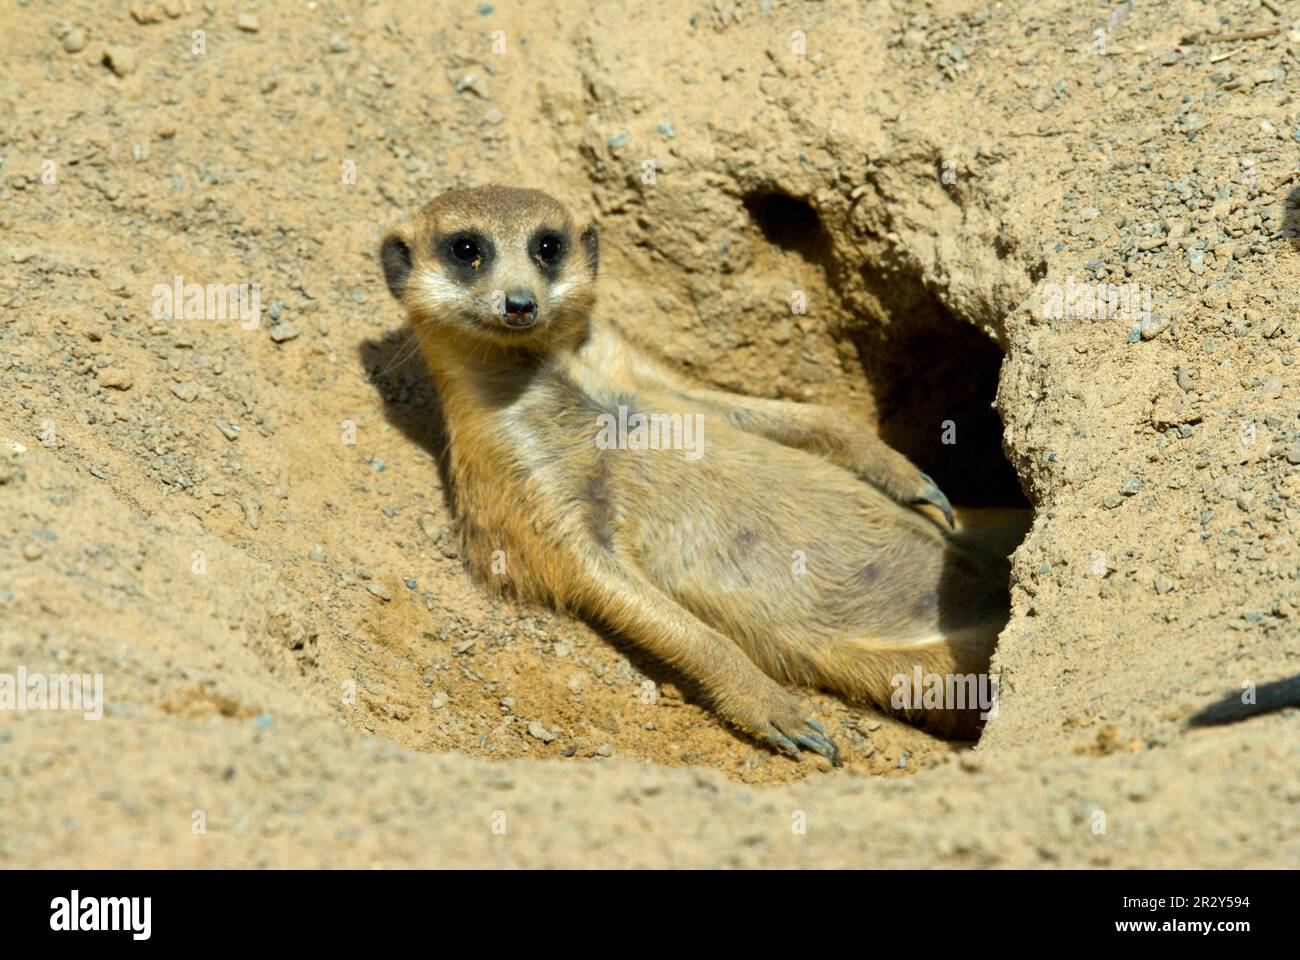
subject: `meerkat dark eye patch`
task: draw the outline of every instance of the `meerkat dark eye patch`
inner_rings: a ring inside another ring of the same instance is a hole
[[[581,242],[593,275],[597,274],[599,261],[599,244],[597,228],[592,224],[582,231],[580,238]]]
[[[387,235],[381,244],[380,259],[387,286],[394,298],[401,300],[412,268],[411,248],[403,238],[395,234]]]

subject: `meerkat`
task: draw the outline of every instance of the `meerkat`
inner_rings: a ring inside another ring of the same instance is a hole
[[[786,685],[819,688],[896,712],[947,735],[970,737],[980,722],[977,709],[931,709],[893,701],[899,674],[983,674],[1007,614],[1007,557],[1019,534],[990,546],[967,540],[943,524],[954,525],[953,508],[933,481],[861,423],[834,408],[746,396],[693,385],[634,347],[616,325],[595,313],[599,247],[595,225],[579,227],[562,204],[541,191],[491,186],[445,192],[385,236],[378,254],[388,289],[404,308],[436,384],[445,414],[457,524],[470,571],[484,583],[522,599],[574,613],[612,631],[686,677],[723,720],[796,759],[804,749],[840,763],[839,748]],[[698,424],[699,452],[599,442],[612,421],[645,423],[652,416]]]

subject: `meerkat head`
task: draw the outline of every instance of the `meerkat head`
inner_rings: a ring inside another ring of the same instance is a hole
[[[599,245],[594,225],[578,231],[564,206],[546,194],[535,190],[492,186],[448,191],[427,204],[411,220],[389,233],[382,242],[379,256],[390,292],[405,306],[413,322],[431,334],[536,349],[582,336],[594,301]]]

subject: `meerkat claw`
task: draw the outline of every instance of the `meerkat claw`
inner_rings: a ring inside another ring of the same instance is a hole
[[[799,746],[812,751],[828,759],[835,766],[840,766],[842,762],[838,748],[833,741],[823,735],[801,735],[794,738]]]
[[[837,746],[825,733],[823,729],[814,721],[809,720],[805,722],[810,730],[788,736],[774,726],[765,738],[770,745],[795,759],[801,759],[800,748],[816,753],[826,758],[835,766],[839,766],[843,763]]]
[[[940,510],[951,528],[955,529],[955,521],[952,507],[947,497],[940,489],[933,479],[923,472],[918,471],[926,485],[914,502],[919,503],[929,503]]]
[[[797,760],[800,756],[800,751],[794,742],[778,731],[774,729],[764,737],[765,742],[773,748]]]

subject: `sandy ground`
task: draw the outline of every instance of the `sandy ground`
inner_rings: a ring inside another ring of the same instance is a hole
[[[107,703],[98,721],[67,711],[0,711],[0,865],[9,866],[729,866],[1295,866],[1300,859],[1300,715],[1290,710],[1228,728],[1187,731],[1185,717],[1214,697],[1300,671],[1300,383],[1298,16],[1293,3],[891,3],[364,4],[169,2],[5,4],[0,22],[0,672],[100,674]],[[811,690],[808,695],[849,758],[844,770],[780,757],[739,737],[679,691],[671,672],[564,615],[487,600],[458,558],[438,462],[443,450],[436,399],[376,267],[378,239],[403,214],[450,185],[491,182],[544,187],[599,223],[606,252],[602,304],[641,344],[702,381],[756,394],[843,403],[870,419],[962,503],[1033,505],[1034,526],[1014,558],[1011,620],[999,643],[1002,703],[979,745],[953,744]],[[258,285],[261,317],[160,318],[155,287],[181,283]],[[1151,299],[1150,315],[1054,308],[1052,291],[1127,289]]]

